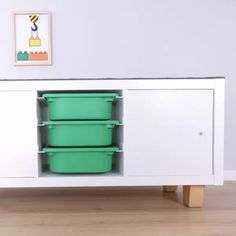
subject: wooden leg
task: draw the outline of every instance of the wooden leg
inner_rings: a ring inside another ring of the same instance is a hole
[[[205,186],[199,185],[195,186],[193,185],[191,186],[183,186],[183,203],[188,207],[202,207],[203,205],[204,196],[204,192]]]
[[[166,192],[176,192],[177,190],[177,186],[163,186],[163,191]]]

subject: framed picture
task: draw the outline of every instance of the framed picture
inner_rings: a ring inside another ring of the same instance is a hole
[[[15,43],[14,51],[15,65],[51,65],[52,58],[51,51],[51,12],[14,12],[14,45]]]

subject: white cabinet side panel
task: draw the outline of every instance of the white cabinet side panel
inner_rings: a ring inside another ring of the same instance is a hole
[[[36,92],[25,91],[17,92],[8,91],[4,92],[0,91],[0,105],[1,109],[0,122],[0,176],[1,178],[14,177],[35,177],[37,169],[35,165],[37,156],[37,124],[36,101]]]
[[[156,176],[160,175],[167,176],[201,176],[199,175],[209,176],[213,175],[212,131],[213,121],[213,90],[128,90],[127,112],[126,141],[127,175],[132,176]]]

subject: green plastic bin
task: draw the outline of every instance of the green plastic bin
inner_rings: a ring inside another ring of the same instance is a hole
[[[108,121],[46,121],[42,123],[48,128],[48,145],[56,147],[65,147],[98,146],[110,146],[112,143],[112,132],[114,127],[119,124],[119,121],[113,120]]]
[[[42,96],[47,100],[48,104],[49,118],[51,120],[107,120],[111,119],[112,115],[112,103],[118,95],[117,93],[47,93]]]
[[[120,149],[117,147],[110,147],[106,148],[44,148],[43,151],[49,156],[49,161],[50,171],[56,173],[102,173],[111,171],[112,167],[112,157],[114,153]]]

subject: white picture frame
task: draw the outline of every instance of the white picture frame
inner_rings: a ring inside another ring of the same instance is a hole
[[[22,12],[13,12],[14,28],[14,65],[18,66],[37,65],[52,65],[52,56],[51,49],[52,45],[51,38],[51,12],[47,11],[48,12],[36,11],[26,11]]]

